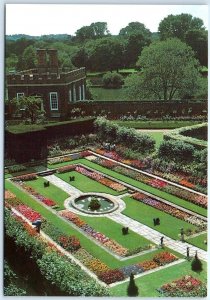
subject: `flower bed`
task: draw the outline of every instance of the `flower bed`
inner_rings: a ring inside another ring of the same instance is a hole
[[[30,221],[33,222],[37,220],[38,219],[42,219],[41,215],[37,212],[35,211],[31,208],[26,205],[22,204],[20,204],[15,207],[16,211],[17,210],[25,217]]]
[[[78,227],[82,230],[87,234],[96,240],[100,243],[105,247],[110,250],[114,253],[120,256],[124,256],[128,253],[128,249],[127,249],[123,247],[115,241],[105,236],[104,234],[97,231],[87,224],[76,215],[74,213],[67,211],[61,211],[60,214],[63,217],[68,220],[72,222]]]
[[[4,197],[5,200],[14,199],[17,197],[11,192],[7,190],[5,190]]]
[[[15,177],[11,180],[15,181],[26,181],[35,180],[37,177],[38,176],[34,173],[30,174],[28,174]]]
[[[125,278],[125,277],[122,271],[121,271],[117,269],[115,270],[110,270],[103,273],[99,275],[99,279],[100,279],[106,283],[106,284],[110,284],[115,282],[124,280]]]
[[[153,259],[153,261],[157,263],[159,266],[163,266],[172,262],[176,261],[177,259],[178,258],[174,255],[168,252],[162,252],[160,253],[155,255]]]
[[[185,275],[179,279],[163,285],[158,291],[165,296],[170,297],[178,297],[185,296],[191,297],[189,296],[205,297],[205,292],[204,290],[205,288],[203,284],[199,279],[195,278],[190,275]],[[204,289],[201,288],[204,287]]]
[[[201,196],[192,192],[173,185],[159,179],[155,179],[149,176],[150,175],[143,174],[137,171],[129,169],[116,163],[112,164],[106,163],[107,159],[101,158],[96,158],[93,162],[113,170],[123,175],[127,176],[151,186],[169,193],[186,200],[202,207],[207,208],[207,197],[205,196]],[[187,186],[187,181],[183,180],[185,186]],[[179,177],[176,181],[179,183],[180,179]],[[159,176],[163,173],[158,173]],[[188,188],[190,184],[189,182],[188,186]]]
[[[169,214],[175,217],[185,221],[194,225],[200,227],[200,230],[204,230],[205,229],[207,225],[206,222],[205,222],[198,218],[189,214],[189,213],[183,211],[179,209],[168,204],[162,202],[158,200],[154,199],[150,197],[145,194],[137,192],[132,195],[132,198],[141,202],[145,204],[153,207],[159,210]]]
[[[74,153],[63,156],[56,157],[54,158],[50,158],[48,159],[48,163],[51,165],[59,163],[66,162],[73,160],[76,160],[87,156],[91,154],[90,153],[87,149],[87,151],[77,152],[79,153]]]
[[[68,166],[64,166],[57,169],[57,173],[65,173],[70,171],[74,171],[76,167],[75,165],[66,165]]]
[[[65,249],[68,251],[75,251],[79,249],[81,247],[80,242],[78,238],[74,236],[60,236],[58,242],[59,240],[60,245]]]

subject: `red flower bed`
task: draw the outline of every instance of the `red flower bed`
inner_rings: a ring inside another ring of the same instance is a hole
[[[124,280],[125,278],[124,274],[120,271],[116,269],[114,270],[110,270],[103,273],[99,275],[99,279],[100,279],[106,283],[106,284],[110,284],[115,282]]]
[[[21,205],[21,204],[16,206],[16,210],[17,210],[24,216],[29,220],[32,222],[38,219],[41,219],[41,215],[40,214],[29,207],[25,205]]]
[[[178,258],[174,255],[168,252],[162,252],[154,256],[153,261],[157,263],[157,264],[162,266],[177,260]]]
[[[150,185],[154,187],[160,188],[164,188],[167,184],[167,183],[161,180],[157,179],[150,179],[149,182]]]
[[[48,206],[52,207],[57,205],[56,202],[53,201],[53,200],[45,198],[45,199],[42,200],[42,202]]]

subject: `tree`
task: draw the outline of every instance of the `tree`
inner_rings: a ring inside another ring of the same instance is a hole
[[[144,24],[137,22],[130,22],[126,27],[121,29],[119,35],[121,37],[125,40],[124,61],[126,67],[134,67],[139,56],[143,48],[144,47],[150,44],[151,40],[151,32],[146,28]]]
[[[32,46],[29,46],[24,50],[22,55],[19,59],[17,64],[17,68],[20,70],[24,70],[31,69],[35,68],[37,64],[37,57],[35,48],[31,45]]]
[[[106,37],[92,41],[89,41],[85,46],[88,57],[88,61],[87,63],[90,70],[97,71],[109,71],[118,70],[122,65],[122,58],[123,48],[122,44],[119,40],[119,39],[112,37]]]
[[[20,112],[20,108],[22,111],[22,115],[24,119],[28,119],[29,117],[31,124],[32,124],[36,123],[37,119],[45,114],[44,110],[41,108],[43,101],[42,99],[35,96],[30,96],[28,97],[22,97],[18,99],[13,99],[13,104],[15,105],[16,109],[16,111]]]
[[[176,15],[169,15],[160,22],[158,29],[160,36],[161,40],[164,40],[170,38],[178,38],[183,41],[185,41],[185,37],[187,32],[191,30],[205,30],[205,28],[203,22],[200,18],[193,17],[192,15],[182,13],[184,14]]]
[[[135,85],[137,85],[137,77],[139,80],[138,95],[136,92],[136,97],[143,99],[155,99],[169,101],[178,98],[186,99],[186,97],[192,96],[198,88],[198,80],[199,76],[198,67],[198,61],[194,58],[194,54],[191,48],[178,39],[169,39],[165,41],[154,42],[149,46],[144,48],[137,63],[142,69],[142,73],[140,77],[135,76]],[[130,82],[125,82],[125,87],[128,86],[127,95],[129,97],[129,90],[130,86],[127,84],[132,83],[132,79]],[[132,89],[133,94],[130,95],[130,99],[135,99],[135,91]]]
[[[130,296],[134,296],[134,297],[139,295],[138,287],[136,285],[134,279],[134,275],[132,272],[130,275],[130,279],[129,284],[127,290],[127,295]]]
[[[165,18],[160,22],[158,30],[160,35],[161,40],[164,40],[168,38],[178,38],[182,41],[188,44],[195,52],[196,58],[198,58],[201,64],[206,66],[208,65],[207,61],[208,53],[208,33],[204,26],[203,21],[199,18],[194,17],[189,14],[182,14],[178,15],[170,15]]]
[[[191,269],[196,272],[201,272],[203,269],[201,260],[198,258],[197,252],[197,250],[194,258],[191,264]]]
[[[110,34],[107,27],[107,23],[105,22],[94,22],[96,23],[91,23],[91,25],[82,27],[76,31],[76,40],[80,42],[84,42],[90,39],[95,39],[100,38],[105,36],[110,35]]]

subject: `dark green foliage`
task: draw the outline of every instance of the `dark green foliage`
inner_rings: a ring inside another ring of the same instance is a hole
[[[98,118],[95,122],[95,126],[100,140],[103,141],[108,141],[120,144],[125,146],[129,145],[130,148],[135,151],[142,153],[150,152],[154,150],[155,141],[150,136],[138,133],[133,129],[120,126],[101,117],[102,118]]]
[[[91,199],[90,204],[87,206],[92,210],[98,210],[101,206],[101,205],[98,199],[93,199],[95,198]]]
[[[170,140],[166,141],[164,140],[160,145],[158,153],[158,157],[164,159],[168,160],[181,161],[192,161],[194,155],[195,149],[193,146],[187,143],[185,143],[181,141],[176,141]]]
[[[132,296],[134,297],[139,295],[138,287],[136,285],[134,279],[134,275],[132,272],[130,276],[130,280],[127,290],[127,294],[128,296]]]
[[[106,73],[103,77],[103,84],[105,88],[120,88],[122,85],[124,81],[123,80],[123,76],[116,72],[110,72]]]
[[[72,263],[66,258],[61,256],[54,252],[46,253],[42,258],[38,260],[38,264],[42,273],[49,281],[53,283],[57,286],[63,291],[68,293],[72,296],[108,296],[108,290],[100,285],[93,279],[87,276],[87,274]]]
[[[26,294],[25,290],[22,289],[17,287],[15,283],[15,279],[17,278],[16,274],[14,273],[8,264],[6,260],[4,260],[4,296],[23,296]]]
[[[191,269],[196,272],[201,272],[203,269],[201,260],[199,259],[197,253],[196,253],[194,258],[191,264]]]

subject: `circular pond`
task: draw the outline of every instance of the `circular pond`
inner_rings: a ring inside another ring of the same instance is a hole
[[[71,203],[72,206],[78,210],[89,214],[104,214],[109,213],[117,209],[118,208],[118,204],[111,196],[107,195],[106,197],[99,194],[85,194],[83,195],[78,197],[74,199]]]

